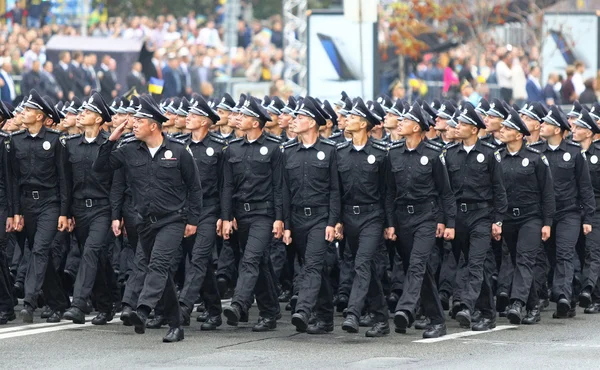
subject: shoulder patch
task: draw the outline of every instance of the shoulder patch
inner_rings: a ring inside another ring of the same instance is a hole
[[[494,156],[497,161],[498,162],[499,162],[500,164],[501,160],[500,150],[497,150],[494,152]]]
[[[320,141],[328,145],[335,146],[336,146],[337,143],[331,140],[327,139],[320,139]]]
[[[388,147],[386,146],[381,145],[377,144],[376,144],[371,145],[375,148],[380,150],[386,152],[388,151]]]
[[[480,140],[483,145],[488,147],[492,149],[496,149],[498,148],[494,145],[485,141],[482,141]]]
[[[10,134],[10,136],[14,136],[25,133],[27,131],[24,129],[20,130],[14,132]]]
[[[435,151],[440,152],[442,149],[442,147],[430,143],[432,142],[429,141],[425,143],[425,145],[426,147]]]
[[[223,140],[223,139],[216,136],[211,136],[213,135],[209,136],[210,140],[214,142],[216,142],[220,144],[225,145],[225,140]]]
[[[528,150],[534,153],[538,154],[542,153],[540,151],[536,149],[529,146],[526,146],[527,150]]]
[[[542,153],[541,158],[542,162],[548,167],[549,167],[549,163],[545,155],[543,154]]]
[[[578,143],[574,142],[570,140],[566,140],[567,144],[578,147],[580,147],[582,146]]]
[[[350,142],[348,141],[344,141],[346,142],[338,143],[336,146],[337,149],[342,149],[349,146],[350,144]]]

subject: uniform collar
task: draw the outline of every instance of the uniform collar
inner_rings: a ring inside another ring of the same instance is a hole
[[[299,143],[299,150],[310,150],[316,148],[321,143],[321,139],[320,136],[318,136],[316,141],[313,145],[307,148],[301,143]],[[351,144],[352,146],[352,143]]]
[[[367,139],[366,143],[361,150],[357,150],[351,140],[350,145],[350,150],[353,151],[358,152],[363,151],[368,154],[370,153],[370,148],[372,145],[372,143],[370,139]]]
[[[263,144],[265,139],[265,136],[263,132],[256,140],[252,143],[248,141],[247,136],[244,136],[242,144],[245,145],[249,145],[254,143]]]
[[[97,143],[98,145],[102,145],[106,140],[104,136],[102,134],[102,130],[101,130],[96,137],[92,142],[88,142],[85,138],[85,134],[81,134],[81,140],[80,138],[78,145],[87,144]]]
[[[28,129],[28,137],[34,138],[38,138],[43,139],[45,138],[45,134],[47,129],[45,125],[42,124],[42,126],[40,130],[36,136],[35,137],[31,135],[31,134]]]
[[[400,148],[401,152],[415,152],[419,154],[422,154],[423,148],[425,145],[425,140],[421,140],[420,142],[414,150],[409,150],[406,146],[406,144],[404,145]]]
[[[171,144],[169,138],[163,133],[162,132],[163,140],[163,141],[158,150],[159,152],[161,148],[165,148],[169,149],[171,148]],[[140,148],[149,149],[147,145],[144,141],[140,141],[139,145],[138,143],[138,148]]]

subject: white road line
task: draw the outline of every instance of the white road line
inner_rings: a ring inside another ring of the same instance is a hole
[[[58,323],[43,323],[24,325],[17,326],[0,329],[0,334],[5,333],[18,331],[22,331],[32,329],[44,328],[69,324],[73,323],[70,321],[62,321]],[[87,322],[96,316],[87,316],[85,318]],[[21,320],[18,316],[16,320]],[[76,325],[81,325],[80,323]]]
[[[90,321],[85,324],[71,324],[35,329],[18,331],[2,334],[0,334],[0,340],[31,335],[40,334],[59,331],[65,330],[72,329],[84,328],[92,325]]]
[[[498,331],[517,328],[519,326],[511,325],[502,325],[488,331],[479,331],[481,332],[473,331],[467,331],[451,334],[438,338],[434,338],[424,339],[413,341],[415,343],[434,343],[449,340],[472,336],[482,334]]]

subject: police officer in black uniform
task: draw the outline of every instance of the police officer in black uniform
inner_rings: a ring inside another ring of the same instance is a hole
[[[507,145],[501,152],[501,160],[507,197],[508,208],[503,226],[503,238],[511,256],[505,263],[514,263],[515,267],[511,279],[510,305],[507,314],[509,320],[513,325],[526,324],[534,324],[540,320],[537,291],[535,287],[533,271],[537,255],[543,251],[539,240],[545,241],[550,237],[555,205],[553,182],[547,159],[537,150],[525,145],[524,137],[530,134],[527,127],[517,112],[511,108],[500,132],[500,139]]]
[[[33,323],[33,313],[37,305],[37,296],[43,288],[46,303],[53,312],[48,322],[59,322],[69,303],[62,290],[62,285],[55,266],[52,262],[52,248],[57,229],[61,232],[67,230],[70,211],[70,190],[67,182],[64,146],[59,141],[60,132],[44,127],[44,121],[55,113],[51,106],[33,89],[24,104],[23,123],[26,129],[14,133],[11,140],[10,161],[15,182],[14,191],[14,221],[17,226],[17,231],[25,230],[28,240],[32,241],[31,254],[25,282],[25,300],[21,315],[25,323]]]
[[[471,315],[474,311],[476,302],[480,296],[482,319],[471,328],[477,331],[485,331],[495,327],[496,317],[490,278],[484,268],[484,260],[491,247],[491,237],[499,241],[502,231],[502,224],[507,205],[499,154],[494,146],[478,139],[478,131],[486,126],[471,104],[465,104],[458,119],[455,136],[463,142],[448,146],[446,154],[446,161],[451,184],[457,203],[456,235],[453,244],[453,252],[458,262],[461,250],[465,260],[462,269],[465,275],[458,274],[461,305],[453,307],[457,319],[463,328],[471,326]]]
[[[0,130],[0,225],[5,226],[0,228],[0,325],[6,324],[10,321],[15,320],[14,305],[12,290],[13,290],[12,279],[9,270],[9,262],[7,254],[7,237],[6,230],[12,231],[14,227],[13,220],[14,212],[12,202],[13,196],[12,177],[9,173],[8,158],[8,150],[10,150],[10,144],[9,135]],[[13,114],[9,111],[4,103],[0,101],[0,120],[3,126],[7,120],[13,118]]]
[[[557,106],[552,106],[541,127],[541,135],[546,141],[541,144],[531,146],[543,153],[548,158],[554,181],[554,187],[556,203],[556,213],[553,221],[551,238],[546,242],[546,250],[554,271],[552,290],[553,301],[557,301],[557,310],[553,317],[558,318],[573,317],[572,304],[572,288],[574,273],[573,258],[581,227],[585,236],[592,231],[592,224],[595,211],[595,200],[587,162],[583,155],[579,144],[563,139],[566,132],[570,131],[570,126],[563,114]],[[580,203],[583,208],[583,227],[580,211]]]
[[[81,252],[81,260],[75,283],[72,306],[65,314],[64,318],[79,324],[85,324],[84,311],[87,307],[87,301],[93,292],[96,299],[96,307],[99,313],[91,322],[95,325],[103,325],[112,320],[112,301],[108,284],[112,271],[108,255],[107,234],[111,225],[110,190],[113,176],[112,172],[99,173],[91,169],[100,147],[108,138],[108,134],[100,129],[103,124],[112,120],[108,107],[99,93],[93,92],[89,100],[84,103],[84,111],[78,121],[85,133],[65,137],[60,141],[65,147],[69,166],[68,170],[72,192],[72,214],[75,226],[74,232]]]
[[[255,98],[248,97],[240,111],[242,117],[238,128],[245,133],[245,137],[233,140],[225,150],[224,163],[224,182],[221,200],[222,216],[222,232],[225,240],[229,239],[233,229],[233,220],[237,221],[239,245],[242,254],[239,266],[239,275],[231,305],[225,307],[223,311],[229,325],[236,326],[243,314],[247,314],[255,293],[260,316],[257,324],[253,327],[253,331],[265,331],[275,329],[279,315],[279,305],[271,270],[270,251],[271,235],[281,239],[283,231],[282,180],[281,152],[278,141],[265,135],[262,130],[266,121],[270,120],[270,116]]]
[[[197,226],[201,212],[202,192],[197,168],[192,156],[181,141],[166,137],[161,131],[160,123],[166,120],[150,97],[141,97],[141,109],[135,115],[134,132],[135,138],[126,139],[117,149],[113,150],[116,142],[122,134],[125,124],[120,125],[100,148],[98,155],[93,167],[97,171],[112,171],[122,167],[126,168],[131,186],[135,207],[141,219],[138,225],[139,247],[136,252],[134,274],[128,281],[123,299],[123,309],[121,319],[134,325],[136,333],[145,333],[145,320],[162,296],[165,304],[165,313],[169,318],[170,329],[162,341],[173,342],[182,340],[184,336],[180,323],[180,309],[171,271],[171,260],[178,254],[181,238],[193,236],[196,232]]]

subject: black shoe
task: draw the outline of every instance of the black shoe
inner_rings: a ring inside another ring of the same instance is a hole
[[[406,333],[406,329],[411,325],[409,316],[406,312],[402,311],[397,311],[394,316],[395,331],[398,333]]]
[[[359,320],[359,326],[362,327],[373,327],[376,323],[374,315],[368,313],[368,314],[361,316]]]
[[[202,313],[206,311],[205,304],[204,302],[200,302],[196,308],[196,312],[198,313]]]
[[[343,330],[349,333],[358,333],[359,329],[359,323],[358,319],[354,314],[350,313],[349,313],[344,321],[342,325],[342,330]]]
[[[98,315],[92,319],[91,323],[94,325],[107,325],[107,323],[113,320],[113,318],[112,314],[105,313],[101,312],[102,313],[98,313]]]
[[[496,321],[491,319],[483,318],[481,321],[474,325],[473,324],[472,330],[475,331],[488,331],[495,328],[496,326]]]
[[[217,315],[219,316],[206,317],[208,318],[203,323],[200,328],[201,330],[206,331],[210,331],[215,330],[220,326],[222,325],[222,320],[221,315]]]
[[[90,314],[94,310],[92,302],[90,298],[89,297],[86,301],[86,305],[85,306],[82,310],[86,315]]]
[[[443,291],[442,290],[439,294],[440,300],[443,310],[449,310],[449,296],[450,296],[447,292]]]
[[[42,309],[40,316],[41,319],[47,319],[52,315],[53,311],[49,306],[44,306]]]
[[[600,304],[596,303],[594,303],[585,308],[584,313],[587,314],[595,314],[600,313]]]
[[[509,309],[507,315],[507,317],[510,323],[514,325],[520,325],[522,321],[522,314],[523,306],[522,302],[516,300]]]
[[[497,295],[496,300],[496,311],[499,312],[506,311],[506,307],[510,305],[510,298],[509,294],[505,292],[502,292]]]
[[[307,314],[302,311],[300,311],[293,314],[291,320],[292,325],[296,326],[296,331],[301,332],[306,332],[308,325],[309,318]]]
[[[428,329],[423,333],[423,338],[438,338],[443,336],[447,334],[447,329],[445,324],[438,324],[434,325],[430,325]]]
[[[348,304],[348,296],[342,294],[338,296],[338,298],[336,306],[336,310],[338,313],[343,312],[344,309],[347,308]]]
[[[279,295],[278,300],[278,301],[283,303],[288,302],[289,302],[292,296],[292,292],[289,290],[285,290]]]
[[[425,317],[414,322],[414,326],[416,330],[423,330],[427,329],[430,325],[430,321],[429,318]]]
[[[186,305],[182,304],[180,306],[180,310],[181,314],[180,316],[181,326],[190,326],[191,314],[192,310],[187,307]]]
[[[163,342],[166,343],[170,343],[182,341],[184,338],[184,332],[183,328],[178,327],[176,328],[170,328],[168,332],[164,338],[163,336]]]
[[[459,323],[462,328],[469,328],[471,325],[471,317],[470,313],[468,309],[464,309],[462,310],[456,314],[456,319]]]
[[[10,321],[12,321],[16,319],[16,315],[15,315],[14,311],[10,312],[0,312],[0,325],[4,325],[6,324]]]
[[[167,324],[167,320],[163,315],[155,313],[154,317],[150,319],[148,319],[145,323],[145,327],[149,329],[159,329],[163,326]]]
[[[217,278],[217,288],[221,297],[223,297],[226,295],[228,288],[228,280],[222,276]]]
[[[460,302],[456,301],[454,302],[453,303],[452,308],[450,312],[450,315],[452,319],[456,319],[456,316],[459,311],[461,311],[461,309],[462,307]]]
[[[227,320],[227,325],[233,326],[237,326],[240,320],[240,319],[242,312],[241,308],[238,304],[234,303],[230,304],[232,305],[226,306],[224,307],[223,312],[224,315]]]
[[[320,320],[316,320],[314,323],[310,324],[309,325],[306,330],[306,333],[315,335],[324,334],[334,331],[334,327],[333,323],[326,323]]]
[[[18,298],[23,299],[24,297],[24,287],[23,283],[17,282],[14,285],[14,295]]]
[[[290,304],[290,310],[291,312],[295,312],[296,310],[296,305],[298,300],[298,296],[297,295],[293,295],[290,300],[289,306]],[[287,311],[287,306],[286,309]]]
[[[508,315],[508,306],[505,310],[498,312],[498,316],[502,318],[506,318]]]
[[[249,313],[247,312],[242,311],[240,317],[239,322],[243,323],[247,323],[249,320]]]
[[[540,322],[541,318],[539,307],[537,307],[532,310],[527,311],[527,312],[526,316],[522,319],[521,323],[525,325],[533,325],[539,322]]]
[[[131,316],[130,314],[129,320],[134,327],[134,329],[135,333],[139,334],[143,334],[145,333],[147,317],[138,310],[136,311],[132,311]]]
[[[23,321],[23,323],[33,323],[33,318],[34,308],[27,304],[25,304],[23,309],[20,311],[20,315]]]
[[[120,317],[120,319],[123,323],[124,326],[132,326],[131,321],[130,323],[130,318],[133,311],[132,307],[129,306],[124,304],[123,307]]]
[[[387,300],[389,312],[394,312],[396,311],[396,307],[399,300],[400,296],[397,292],[391,292]]]
[[[210,316],[208,311],[205,311],[198,315],[196,321],[199,322],[206,322],[209,318]]]
[[[389,323],[387,320],[383,322],[374,323],[376,324],[370,329],[366,331],[365,336],[368,337],[382,337],[390,334],[390,328]]]
[[[64,312],[56,310],[58,311],[52,311],[51,315],[46,319],[46,322],[49,323],[56,323],[60,322],[63,317],[63,313]]]
[[[65,312],[63,316],[64,320],[69,320],[76,324],[85,324],[85,314],[78,308],[74,306],[73,306]]]
[[[549,307],[550,303],[549,299],[547,298],[543,299],[540,299],[539,302],[539,306],[541,311],[548,307]]]
[[[267,318],[259,317],[257,324],[254,325],[252,329],[253,332],[264,332],[276,329],[277,325],[277,322],[275,318]]]
[[[557,303],[557,310],[556,312],[558,317],[567,317],[568,315],[569,310],[571,309],[571,305],[569,301],[565,298],[560,298]]]
[[[342,313],[343,318],[345,319],[347,317],[348,313],[348,309],[346,308],[345,308]]]
[[[288,302],[286,306],[285,307],[285,311],[292,311],[292,308],[291,303]]]
[[[121,302],[116,302],[118,303],[113,303],[113,306],[111,312],[112,317],[116,316],[117,313],[122,311],[122,309],[123,307]]]
[[[588,307],[593,303],[592,300],[591,293],[590,293],[588,288],[586,288],[580,293],[579,298],[579,306],[583,308],[587,308]]]
[[[568,319],[569,318],[572,318],[576,316],[576,314],[577,302],[571,302],[571,305],[569,310],[567,314]]]
[[[482,314],[480,310],[475,310],[471,316],[471,323],[475,323],[479,322],[482,318]]]

